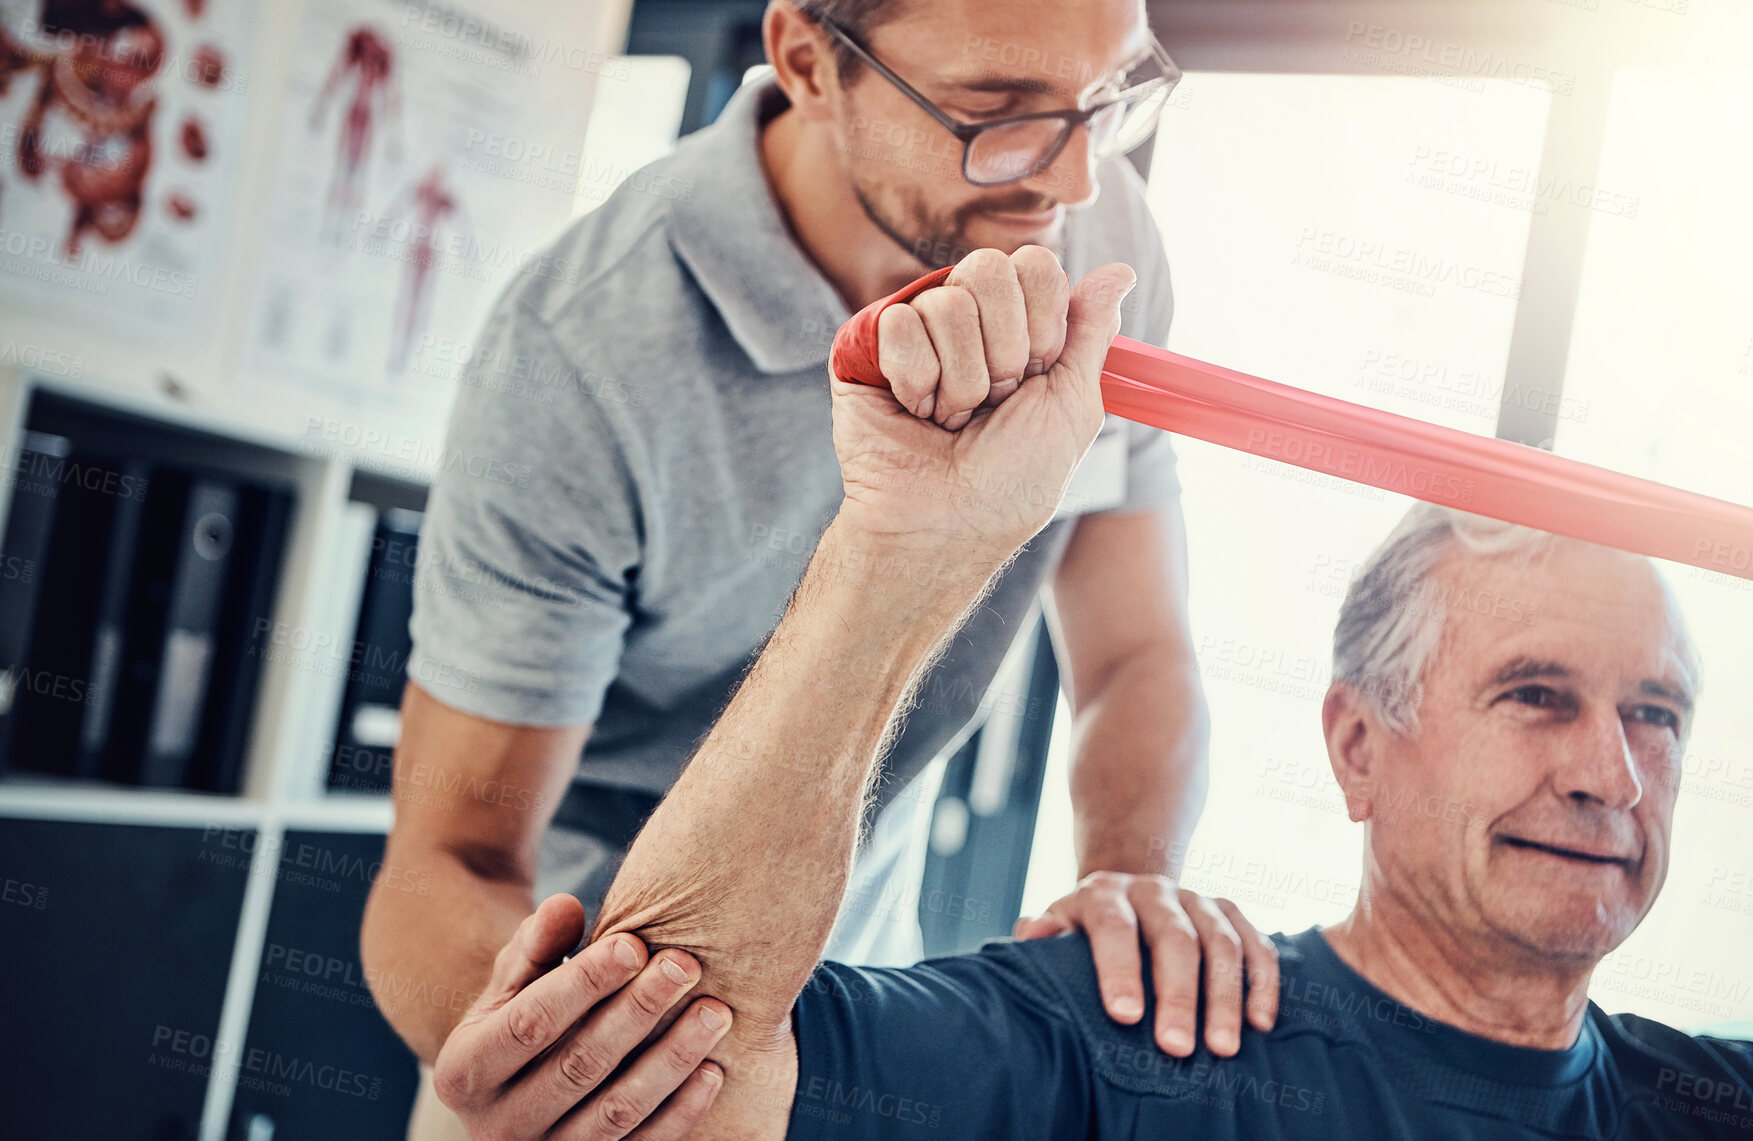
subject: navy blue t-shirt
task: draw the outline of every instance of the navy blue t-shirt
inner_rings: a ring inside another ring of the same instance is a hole
[[[788,1137],[795,1141],[862,1141],[866,1139],[1099,1139],[1103,1141],[1347,1141],[1378,1138],[1588,1139],[1730,1138],[1753,1141],[1753,1043],[1691,1036],[1634,1015],[1609,1016],[1591,1003],[1578,1041],[1568,1050],[1538,1050],[1500,1043],[1442,1024],[1392,999],[1341,961],[1317,928],[1294,936],[1276,935],[1282,975],[1278,1024],[1269,1035],[1245,1030],[1239,1055],[1221,1060],[1203,1049],[1183,1060],[1161,1053],[1152,1041],[1152,1008],[1136,1026],[1116,1025],[1101,1008],[1089,945],[1081,934],[1020,943],[993,942],[974,954],[935,959],[904,970],[822,965],[793,1008],[800,1070]]]

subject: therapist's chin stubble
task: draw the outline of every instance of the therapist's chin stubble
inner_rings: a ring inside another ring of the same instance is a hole
[[[1038,203],[1039,196],[1019,195],[977,199],[958,206],[946,217],[927,206],[921,193],[894,187],[855,187],[855,194],[866,216],[897,245],[932,269],[955,264],[976,248],[998,248],[1009,254],[1025,245],[1042,245],[1064,262],[1063,220],[1040,234],[1021,234],[1013,228],[981,225],[1002,210],[1016,210],[1026,197]]]

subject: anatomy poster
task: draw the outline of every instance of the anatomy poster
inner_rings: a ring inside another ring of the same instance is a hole
[[[577,165],[563,156],[581,151],[591,82],[614,73],[617,63],[582,41],[596,28],[594,4],[518,5],[506,17],[407,0],[308,0],[283,107],[280,147],[266,207],[266,243],[245,336],[244,366],[251,376],[358,402],[441,408],[492,300],[519,269],[544,262],[540,253],[572,213]]]
[[[225,240],[236,198],[249,93],[254,5],[237,0],[0,0],[0,299],[19,299],[75,324],[101,324],[156,343],[185,343],[210,334],[226,251]]]

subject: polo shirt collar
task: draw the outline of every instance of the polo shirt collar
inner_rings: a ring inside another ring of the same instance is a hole
[[[764,172],[759,155],[759,127],[786,99],[770,77],[745,84],[732,96],[717,121],[684,141],[675,154],[673,169],[694,186],[689,200],[675,203],[671,229],[672,245],[752,363],[763,373],[788,373],[826,363],[834,333],[850,316],[837,292],[794,240]]]

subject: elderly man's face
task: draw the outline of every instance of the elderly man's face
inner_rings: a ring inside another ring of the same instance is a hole
[[[1529,565],[1513,559],[1447,555],[1434,576],[1447,597],[1519,600],[1498,613],[1533,613],[1532,624],[1481,613],[1491,607],[1450,604],[1441,647],[1426,671],[1417,732],[1382,739],[1380,782],[1399,795],[1383,794],[1382,804],[1452,806],[1441,813],[1405,808],[1379,812],[1371,821],[1370,851],[1387,875],[1458,936],[1509,943],[1541,957],[1596,961],[1626,939],[1652,905],[1666,874],[1672,814],[1695,680],[1690,676],[1685,635],[1651,564],[1637,557],[1562,540]]]
[[[1137,0],[1056,0],[1052,3],[1003,3],[991,0],[907,0],[892,18],[872,28],[866,46],[896,73],[952,117],[966,123],[1076,107],[1103,96],[1122,71],[1148,55],[1150,40],[1143,7]],[[1098,191],[1089,159],[1089,132],[1079,128],[1047,171],[1013,183],[991,187],[973,186],[962,177],[962,143],[894,87],[868,68],[862,70],[847,93],[841,143],[846,172],[867,215],[900,244],[927,264],[947,266],[974,248],[995,247],[1008,253],[1030,243],[1062,251],[1065,209],[1093,202]]]

